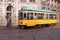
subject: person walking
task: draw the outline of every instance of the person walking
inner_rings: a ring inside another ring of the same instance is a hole
[[[7,13],[6,17],[7,21],[7,27],[10,28],[11,28],[11,13],[12,7],[10,3],[9,6],[7,8]]]

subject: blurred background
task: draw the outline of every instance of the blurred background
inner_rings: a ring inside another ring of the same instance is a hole
[[[39,9],[46,9],[56,11],[56,12],[58,15],[58,24],[60,20],[59,17],[60,19],[60,0],[0,0],[0,26],[6,26],[7,24],[7,18],[6,18],[9,12],[10,16],[9,16],[11,20],[11,26],[17,26],[18,24],[18,17],[19,9],[20,11],[22,7],[26,5],[32,6]]]

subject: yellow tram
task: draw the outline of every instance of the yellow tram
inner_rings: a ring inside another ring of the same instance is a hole
[[[52,25],[57,23],[57,15],[55,11],[47,10],[35,10],[37,9],[33,10],[28,8],[24,8],[23,10],[19,11],[18,22],[18,24],[20,27],[24,26],[31,27],[38,25]]]

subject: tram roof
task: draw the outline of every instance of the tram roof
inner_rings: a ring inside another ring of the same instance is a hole
[[[29,11],[28,10],[40,12],[57,12],[55,11],[43,9],[38,9],[34,7],[30,6],[23,6],[22,9],[23,10]]]

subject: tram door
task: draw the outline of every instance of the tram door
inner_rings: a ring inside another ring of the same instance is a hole
[[[7,12],[6,13],[7,25],[7,27],[10,27],[11,25],[11,12],[12,8],[11,4],[9,4],[6,9]]]

